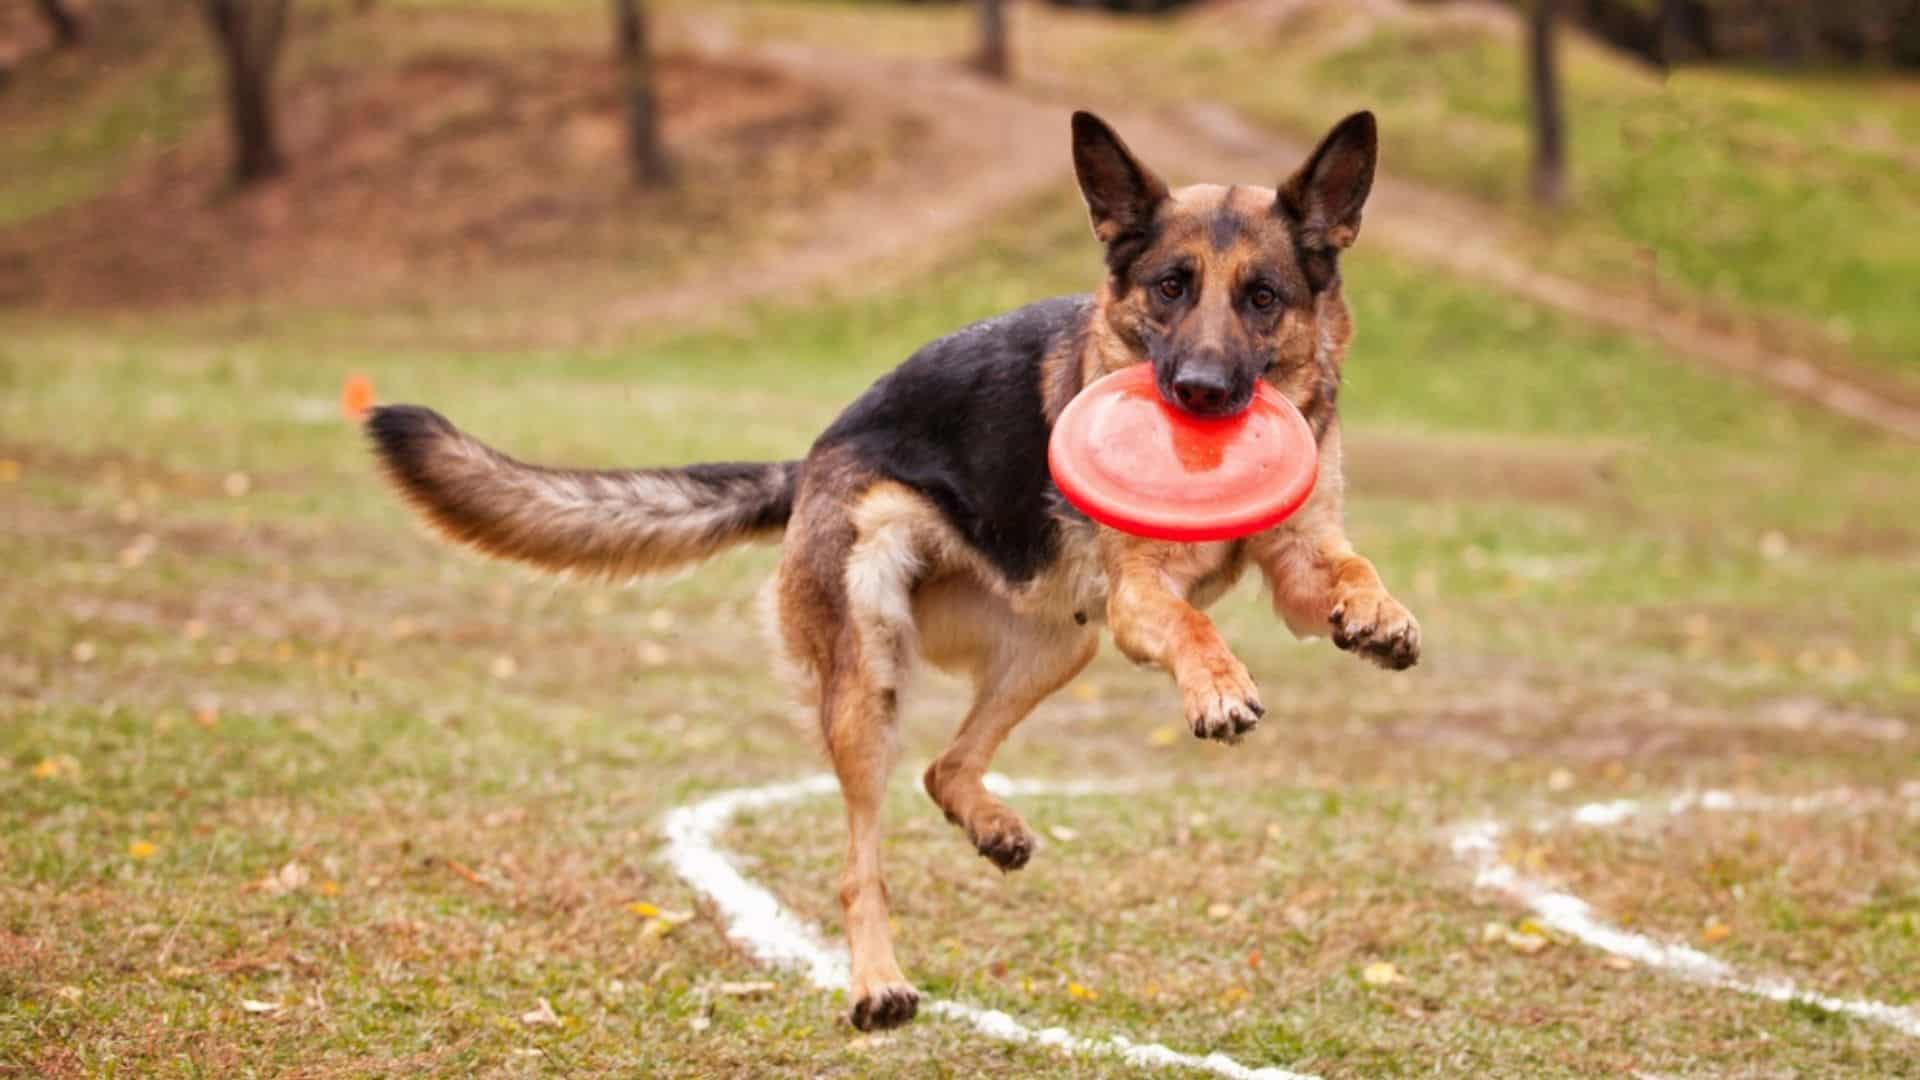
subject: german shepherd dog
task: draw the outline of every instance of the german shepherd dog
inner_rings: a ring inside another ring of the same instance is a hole
[[[993,754],[1017,723],[1091,661],[1103,621],[1124,655],[1171,674],[1195,736],[1234,742],[1256,727],[1264,712],[1253,680],[1202,610],[1253,566],[1265,577],[1277,612],[1299,636],[1330,632],[1334,644],[1393,670],[1417,662],[1420,628],[1344,536],[1337,392],[1352,330],[1337,259],[1355,240],[1375,170],[1378,134],[1370,112],[1345,118],[1280,188],[1200,185],[1171,191],[1101,119],[1083,111],[1072,116],[1072,158],[1107,272],[1096,294],[1047,300],[973,325],[926,346],[856,399],[799,461],[608,471],[561,470],[523,464],[470,438],[430,409],[400,405],[375,409],[367,425],[387,476],[440,533],[487,553],[549,569],[620,578],[681,567],[739,543],[785,539],[771,595],[779,644],[803,674],[846,805],[850,845],[840,892],[851,951],[850,1022],[861,1030],[898,1026],[915,1016],[918,997],[895,960],[880,858],[882,800],[896,754],[898,694],[916,658],[972,679],[976,697],[950,744],[924,772],[925,791],[982,855],[1006,872],[1027,864],[1036,840],[1019,815],[982,785]],[[1067,504],[1049,478],[1046,449],[1051,426],[1075,393],[1101,375],[1149,361],[1164,400],[1195,415],[1229,416],[1247,407],[1259,379],[1273,384],[1305,414],[1319,442],[1319,481],[1308,503],[1285,523],[1239,541],[1180,544],[1143,539],[1096,525]]]

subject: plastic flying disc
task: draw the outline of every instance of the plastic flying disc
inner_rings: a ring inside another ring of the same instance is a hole
[[[1233,417],[1197,417],[1167,404],[1157,392],[1151,365],[1143,363],[1108,375],[1092,383],[1068,403],[1052,430],[1047,458],[1053,479],[1067,500],[1095,521],[1132,534],[1169,541],[1194,542],[1237,538],[1269,528],[1293,514],[1311,494],[1317,477],[1317,444],[1302,414],[1276,389],[1262,379],[1249,406]]]

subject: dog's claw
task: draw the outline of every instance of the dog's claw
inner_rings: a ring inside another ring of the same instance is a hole
[[[910,986],[898,984],[882,987],[863,995],[856,1000],[849,1014],[849,1020],[853,1027],[863,1032],[897,1027],[913,1019],[917,1012],[919,994]]]
[[[1416,664],[1420,658],[1421,637],[1419,624],[1412,614],[1394,598],[1381,590],[1373,590],[1350,598],[1334,606],[1329,616],[1333,642],[1339,648],[1353,652],[1380,666],[1394,670],[1403,670]]]
[[[1231,668],[1214,675],[1207,686],[1183,689],[1189,726],[1196,737],[1234,744],[1257,727],[1265,712],[1251,679],[1237,660],[1233,660]]]
[[[1022,826],[1016,825],[973,838],[977,851],[1005,873],[1023,868],[1031,858],[1035,843],[1033,836]]]

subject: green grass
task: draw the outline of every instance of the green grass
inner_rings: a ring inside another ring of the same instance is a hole
[[[1920,204],[1911,177],[1920,137],[1912,118],[1920,86],[1889,76],[1811,78],[1687,69],[1666,80],[1615,55],[1576,41],[1566,51],[1566,100],[1575,188],[1572,224],[1595,243],[1609,240],[1654,253],[1661,279],[1754,309],[1792,312],[1881,359],[1905,364],[1920,327],[1909,284],[1920,270]],[[1517,204],[1524,197],[1529,149],[1524,57],[1515,42],[1480,29],[1388,27],[1359,45],[1322,58],[1312,69],[1312,85],[1343,98],[1372,102],[1409,147],[1408,167],[1497,201]],[[1591,243],[1562,254],[1562,266],[1591,255]]]

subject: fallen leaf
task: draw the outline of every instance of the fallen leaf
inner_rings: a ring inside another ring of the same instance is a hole
[[[750,997],[772,992],[777,988],[777,984],[770,981],[750,981],[748,982],[721,982],[716,988],[716,992],[726,996],[743,997]]]
[[[1054,825],[1049,828],[1048,833],[1056,840],[1063,843],[1073,842],[1078,836],[1077,830],[1063,825]]]
[[[1391,962],[1377,961],[1367,965],[1362,972],[1362,980],[1371,985],[1382,986],[1404,983],[1406,979]]]
[[[1603,962],[1606,967],[1618,971],[1632,971],[1636,965],[1632,960],[1624,956],[1610,955]]]
[[[348,375],[343,385],[341,400],[341,410],[344,417],[352,422],[359,423],[365,420],[375,401],[374,390],[370,380],[366,376],[357,373]]]
[[[484,888],[492,888],[491,884],[484,878],[472,869],[456,859],[449,858],[445,860],[449,869],[472,884]]]
[[[1077,982],[1069,982],[1067,988],[1069,995],[1075,999],[1088,1001],[1097,1000],[1099,996],[1098,992]]]
[[[1723,941],[1732,936],[1732,929],[1726,924],[1718,920],[1712,920],[1703,929],[1700,936],[1702,941],[1711,944]]]
[[[316,892],[323,896],[331,897],[339,895],[343,887],[336,881],[330,879],[320,882],[316,887]]]
[[[689,1028],[696,1032],[702,1032],[707,1030],[711,1025],[711,1020],[703,1016],[697,1016],[689,1019]]]
[[[277,1012],[283,1007],[281,1003],[275,1002],[269,1002],[250,999],[242,999],[239,1004],[245,1012],[253,1014],[269,1014]]]
[[[1550,939],[1536,934],[1523,932],[1509,932],[1505,938],[1505,944],[1514,950],[1523,954],[1530,955],[1535,954],[1547,948],[1550,943]]]
[[[660,915],[659,909],[654,905],[643,901],[635,901],[626,905],[627,910],[637,915],[650,918]]]
[[[537,1007],[522,1014],[518,1017],[522,1023],[531,1026],[557,1026],[562,1022],[559,1016],[554,1010],[547,998],[542,997],[537,999]]]
[[[1225,902],[1213,902],[1207,909],[1206,913],[1209,918],[1217,920],[1228,918],[1235,910],[1231,905]]]
[[[69,985],[60,987],[56,992],[57,997],[69,1002],[79,1002],[83,996],[83,991],[77,987]]]
[[[135,860],[144,861],[153,858],[158,852],[158,845],[146,840],[135,840],[129,844],[128,855]]]

